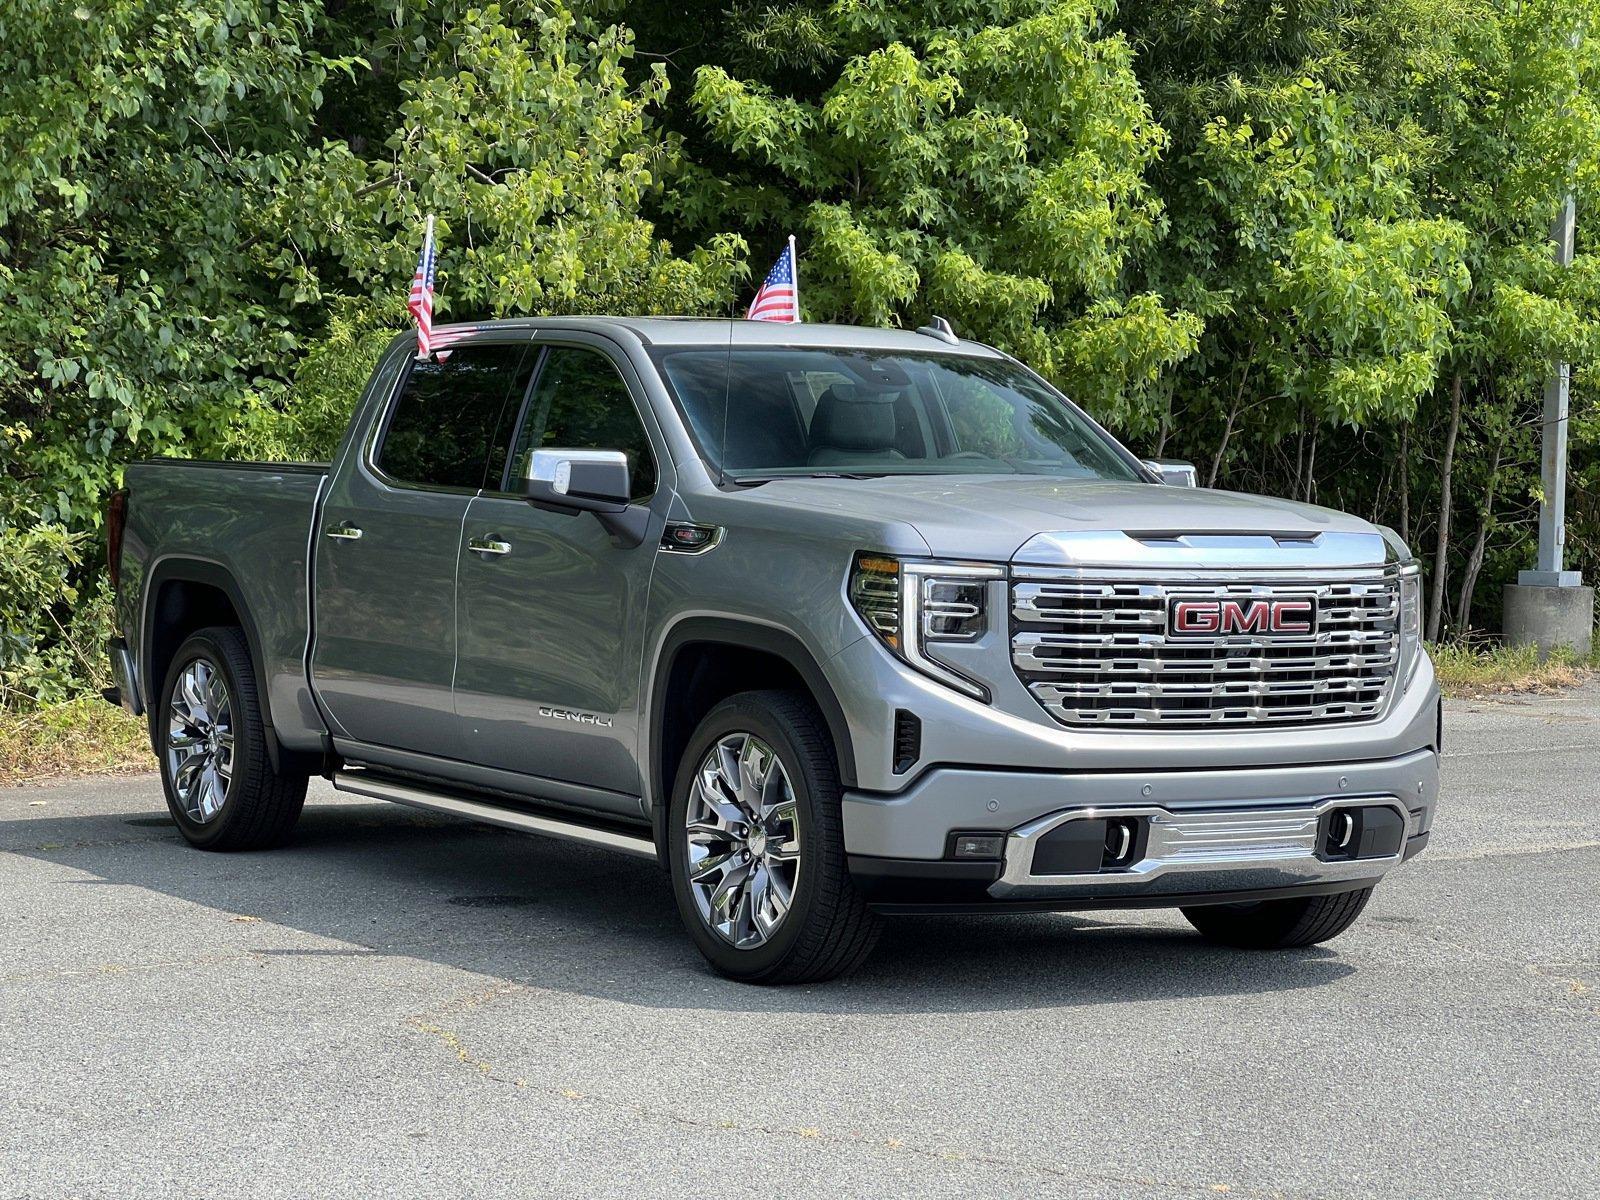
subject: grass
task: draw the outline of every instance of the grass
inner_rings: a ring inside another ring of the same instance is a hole
[[[95,696],[21,713],[0,709],[0,786],[13,786],[61,775],[121,773],[154,769],[145,722]]]
[[[1442,690],[1448,697],[1469,698],[1517,692],[1548,693],[1581,683],[1594,677],[1600,666],[1600,653],[1583,660],[1569,652],[1557,651],[1541,662],[1534,647],[1511,647],[1500,644],[1450,643],[1429,647]]]

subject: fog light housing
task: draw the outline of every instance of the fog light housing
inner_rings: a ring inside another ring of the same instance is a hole
[[[953,834],[950,857],[962,860],[999,860],[1003,855],[1005,835],[996,833]]]

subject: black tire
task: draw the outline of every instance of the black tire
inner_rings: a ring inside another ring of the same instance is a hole
[[[198,848],[217,851],[255,850],[277,846],[286,840],[299,818],[309,781],[305,773],[280,773],[273,770],[268,750],[255,673],[246,640],[239,628],[219,626],[201,629],[184,642],[172,660],[152,722],[165,795],[170,812],[184,838]],[[197,820],[187,811],[174,783],[171,756],[167,751],[167,736],[176,693],[186,668],[198,661],[206,663],[225,683],[231,711],[232,773],[222,805],[209,820]]]
[[[849,874],[843,838],[838,765],[824,719],[809,698],[797,692],[771,690],[740,693],[719,704],[701,721],[685,752],[672,795],[667,826],[667,845],[673,890],[682,919],[690,935],[712,968],[728,978],[750,983],[785,984],[816,982],[839,977],[858,967],[869,956],[879,933],[879,919],[865,905]],[[773,749],[794,790],[801,858],[789,910],[764,945],[740,949],[714,931],[699,911],[688,880],[689,846],[686,824],[691,789],[702,761],[720,740],[736,733],[751,733]]]
[[[1239,904],[1208,905],[1182,908],[1182,913],[1207,940],[1230,946],[1249,949],[1281,949],[1303,947],[1326,941],[1345,931],[1358,919],[1374,890],[1368,887],[1337,894]]]

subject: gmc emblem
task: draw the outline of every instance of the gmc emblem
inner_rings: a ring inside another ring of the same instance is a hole
[[[1237,634],[1263,634],[1288,636],[1306,636],[1314,633],[1316,626],[1315,599],[1308,597],[1265,599],[1196,599],[1174,598],[1168,604],[1168,632],[1170,636],[1189,637],[1219,637]]]

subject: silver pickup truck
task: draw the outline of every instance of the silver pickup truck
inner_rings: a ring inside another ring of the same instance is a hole
[[[1195,488],[1192,468],[1140,460],[1014,358],[936,326],[914,331],[680,319],[565,318],[447,327],[448,352],[420,361],[404,336],[381,358],[331,466],[159,461],[130,464],[108,520],[118,628],[113,699],[147,718],[173,818],[190,843],[213,851],[270,847],[288,838],[314,772],[342,791],[606,847],[660,863],[690,936],[717,971],[752,982],[808,981],[839,975],[869,954],[883,914],[1175,906],[1207,938],[1241,947],[1296,947],[1332,937],[1354,922],[1380,878],[1426,845],[1435,803],[1442,710],[1419,633],[1419,568],[1394,533],[1321,507]]]

